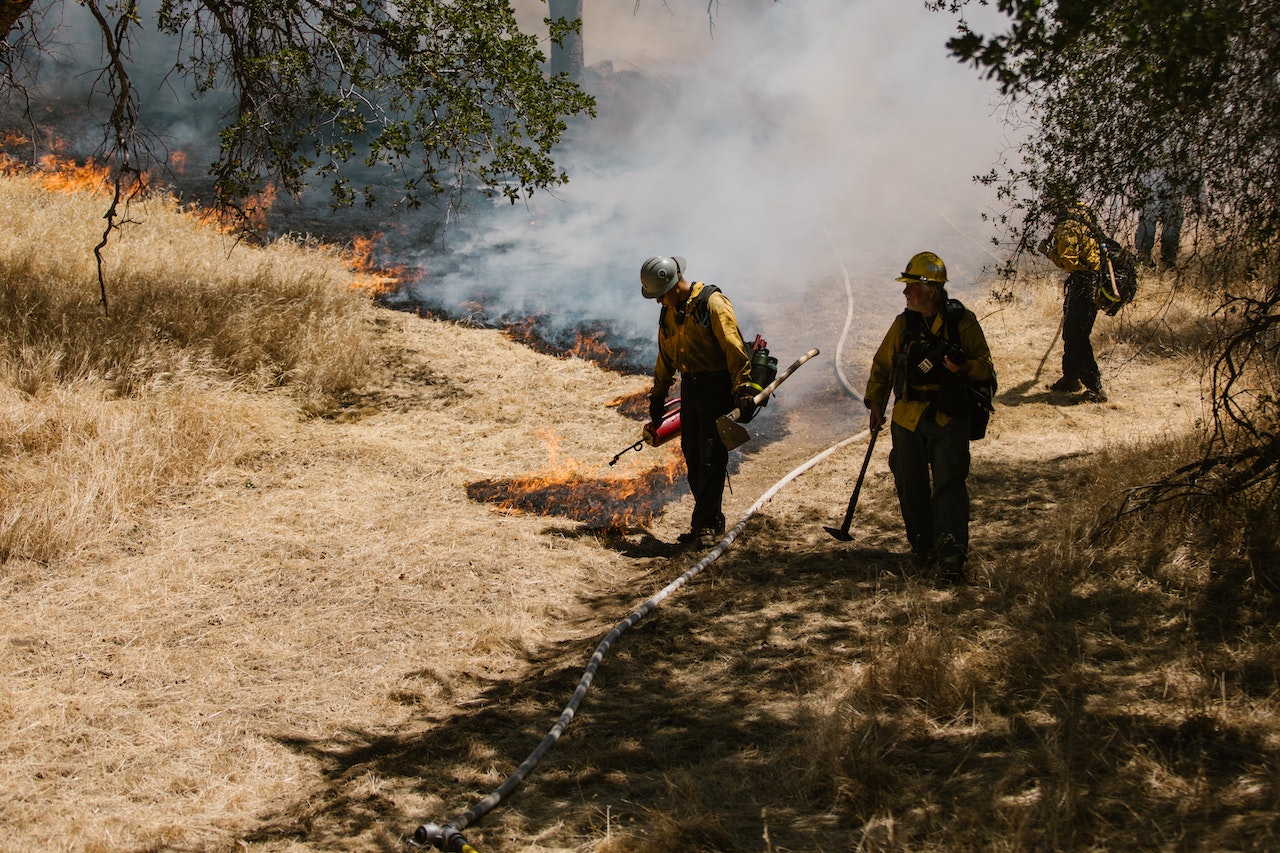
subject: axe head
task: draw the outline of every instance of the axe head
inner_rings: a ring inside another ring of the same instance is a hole
[[[717,419],[717,429],[721,440],[728,450],[732,450],[740,446],[750,439],[750,433],[736,421],[740,411],[735,409]]]
[[[832,536],[838,540],[846,542],[853,540],[853,536],[846,530],[829,526],[824,526],[824,529]]]

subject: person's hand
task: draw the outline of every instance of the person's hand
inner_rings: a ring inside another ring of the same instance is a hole
[[[880,404],[868,401],[867,404],[869,412],[869,428],[872,432],[876,432],[881,429],[884,423],[884,407]]]
[[[649,420],[655,430],[661,423],[664,417],[665,407],[665,399],[656,395],[652,395],[649,401]]]
[[[944,357],[944,366],[953,373],[964,375],[968,375],[971,370],[971,365],[970,361],[961,350],[958,349],[947,353]]]
[[[755,402],[753,394],[747,389],[743,389],[736,393],[736,406],[739,413],[736,420],[740,423],[747,423],[751,421],[758,409]]]

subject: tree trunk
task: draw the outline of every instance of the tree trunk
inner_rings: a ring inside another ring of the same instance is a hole
[[[584,61],[582,35],[580,31],[567,35],[558,46],[553,40],[551,45],[549,70],[553,76],[564,71],[572,83],[581,84],[583,79]],[[583,16],[583,0],[548,0],[549,17],[553,20],[581,20]]]

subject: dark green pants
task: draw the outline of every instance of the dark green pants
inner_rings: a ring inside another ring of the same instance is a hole
[[[1100,370],[1096,361],[1091,339],[1091,335],[1098,311],[1094,298],[1098,273],[1078,270],[1067,277],[1064,289],[1064,300],[1062,376],[1068,379],[1077,379],[1088,389],[1101,390]]]
[[[891,424],[892,447],[889,458],[908,540],[914,553],[921,561],[953,559],[966,560],[968,551],[969,501],[967,479],[970,470],[969,423],[968,417],[952,420],[944,427],[937,424],[931,414],[925,414],[913,432],[895,423]]]
[[[723,492],[725,487],[729,452],[719,436],[716,420],[732,408],[733,402],[731,380],[727,371],[681,375],[681,446],[686,465],[688,482],[694,499],[691,531],[711,530],[721,534],[725,528],[725,518],[722,511]]]

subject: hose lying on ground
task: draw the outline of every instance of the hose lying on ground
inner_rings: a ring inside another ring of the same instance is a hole
[[[845,374],[843,368],[843,351],[845,343],[853,324],[853,296],[850,276],[847,268],[841,260],[837,259],[841,269],[846,296],[846,315],[845,322],[837,342],[834,361],[834,369],[837,381],[846,392],[855,399],[861,401],[862,396],[852,385]],[[823,227],[834,248],[834,241],[824,220]]]
[[[869,430],[863,430],[832,445],[793,470],[762,494],[737,523],[700,561],[653,596],[612,629],[596,648],[570,700],[551,729],[533,751],[502,784],[452,822],[443,826],[431,823],[421,825],[414,832],[412,843],[421,846],[431,845],[443,850],[459,853],[477,853],[462,835],[462,831],[476,822],[505,800],[528,776],[545,753],[557,742],[572,720],[604,657],[612,646],[623,634],[656,608],[667,598],[722,555],[743,530],[748,520],[783,487],[840,449],[869,435]]]

